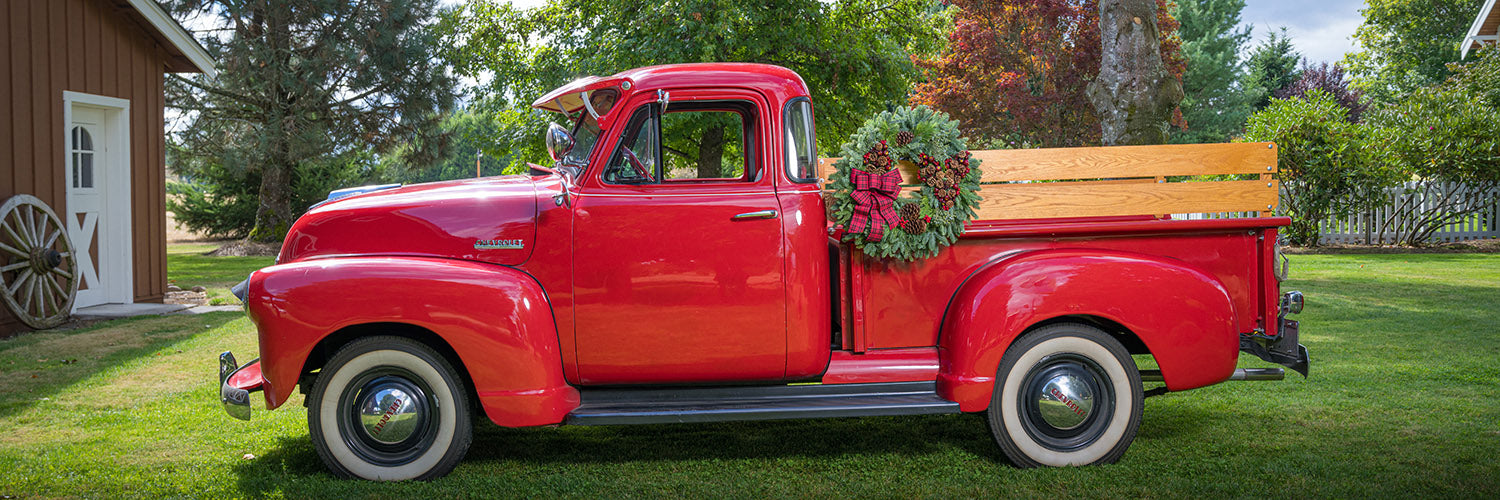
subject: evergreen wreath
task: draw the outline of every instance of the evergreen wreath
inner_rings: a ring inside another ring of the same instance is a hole
[[[864,123],[841,148],[841,158],[834,164],[835,170],[830,176],[828,208],[835,235],[874,258],[907,261],[929,258],[956,241],[966,223],[974,218],[979,199],[980,161],[971,157],[956,121],[924,105],[883,112]],[[902,197],[901,185],[914,185],[920,188]],[[912,165],[912,175],[902,176],[901,163]]]

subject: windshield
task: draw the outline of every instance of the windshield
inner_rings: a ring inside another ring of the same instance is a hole
[[[578,109],[578,119],[574,124],[571,134],[574,139],[574,148],[560,160],[561,166],[570,166],[582,169],[587,167],[589,157],[597,143],[600,135],[601,129],[595,117],[585,109]],[[613,107],[618,97],[618,92],[612,88],[590,92],[589,103],[600,116],[605,116]]]

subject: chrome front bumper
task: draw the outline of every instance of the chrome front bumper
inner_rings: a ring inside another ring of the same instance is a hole
[[[232,353],[227,351],[220,354],[219,360],[220,399],[226,412],[232,417],[246,421],[250,420],[251,410],[249,399],[249,393],[260,391],[263,380],[260,372],[259,359],[252,360],[242,367],[238,365]]]

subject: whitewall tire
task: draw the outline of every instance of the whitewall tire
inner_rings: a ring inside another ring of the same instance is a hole
[[[382,336],[359,339],[345,346],[324,366],[308,396],[310,435],[320,457],[331,472],[340,477],[379,480],[433,479],[449,473],[465,455],[473,437],[467,392],[462,380],[442,356],[420,342],[400,337]]]
[[[1134,439],[1140,423],[1143,397],[1139,372],[1124,347],[1107,333],[1091,326],[1072,323],[1061,323],[1043,327],[1022,336],[1007,349],[997,373],[996,384],[986,419],[994,439],[1011,462],[1020,467],[1093,465],[1113,463],[1121,457]]]

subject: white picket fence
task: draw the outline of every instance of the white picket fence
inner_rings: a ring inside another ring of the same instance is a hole
[[[1405,188],[1392,188],[1387,191],[1385,202],[1370,210],[1345,217],[1329,218],[1320,225],[1320,243],[1325,244],[1395,244],[1396,235],[1404,233],[1414,221],[1402,219],[1394,220],[1381,235],[1381,227],[1403,204],[1413,202],[1412,196],[1420,196],[1426,208],[1431,208],[1436,202],[1436,197],[1431,195],[1433,191],[1446,192],[1453,189],[1450,184],[1431,188],[1426,192],[1412,194]],[[1445,225],[1434,233],[1429,242],[1434,243],[1457,242],[1480,239],[1500,238],[1500,190],[1484,196],[1473,197],[1485,205],[1478,212],[1459,222]],[[1172,214],[1176,219],[1206,219],[1256,217],[1258,212]]]
[[[1322,222],[1320,226],[1320,242],[1326,244],[1388,244],[1396,242],[1396,235],[1406,233],[1416,221],[1400,218],[1386,222],[1398,213],[1398,208],[1408,203],[1421,203],[1424,209],[1431,209],[1438,203],[1441,195],[1452,191],[1473,198],[1476,203],[1483,205],[1479,211],[1458,222],[1448,224],[1435,231],[1428,242],[1433,243],[1457,242],[1500,237],[1500,192],[1491,192],[1484,196],[1472,196],[1476,193],[1449,185],[1431,186],[1413,194],[1406,188],[1394,188],[1387,191],[1385,200],[1373,209],[1345,217],[1331,218]],[[1386,226],[1382,235],[1382,224]]]

